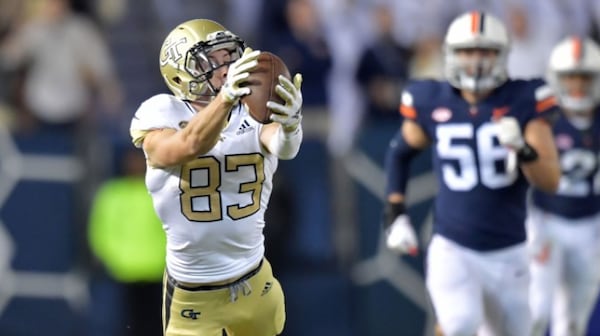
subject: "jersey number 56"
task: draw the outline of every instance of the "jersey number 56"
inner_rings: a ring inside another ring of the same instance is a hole
[[[456,191],[468,191],[474,188],[480,182],[485,186],[492,189],[505,187],[511,185],[518,176],[518,170],[499,169],[498,163],[502,162],[505,168],[508,155],[508,150],[496,141],[497,133],[495,125],[491,123],[485,123],[476,129],[469,123],[438,125],[436,129],[437,144],[436,148],[437,154],[441,161],[440,165],[443,181],[449,189]],[[467,143],[474,139],[475,146],[471,146]],[[446,160],[456,161],[455,165]]]

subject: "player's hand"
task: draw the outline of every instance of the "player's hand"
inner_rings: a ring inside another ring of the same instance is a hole
[[[241,84],[245,82],[250,75],[250,71],[256,67],[258,63],[258,56],[261,54],[259,50],[253,50],[250,48],[246,48],[242,56],[236,61],[229,66],[227,73],[227,77],[225,82],[221,89],[223,99],[227,102],[234,103],[242,96],[250,94],[251,90],[247,87],[240,87]]]
[[[525,142],[523,137],[521,131],[519,124],[516,118],[512,117],[502,117],[495,121],[498,129],[498,137],[500,144],[511,149],[515,151],[519,151],[525,147]]]
[[[286,132],[291,132],[295,130],[302,120],[301,111],[303,100],[301,89],[302,79],[302,75],[298,73],[293,78],[293,82],[281,75],[278,77],[279,83],[275,88],[277,94],[285,101],[285,105],[283,105],[273,101],[268,101],[266,106],[273,111],[270,118],[273,121],[281,124]]]
[[[414,256],[418,254],[418,241],[407,214],[403,214],[398,216],[386,231],[386,244],[389,249],[397,253],[406,254],[406,253]]]

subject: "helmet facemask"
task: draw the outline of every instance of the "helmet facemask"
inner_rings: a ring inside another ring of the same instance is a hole
[[[498,18],[483,12],[474,11],[461,15],[452,21],[448,29],[444,40],[445,72],[446,78],[450,84],[458,89],[473,92],[479,94],[488,92],[500,86],[508,79],[507,68],[507,56],[510,44],[508,33],[504,25]]]
[[[600,104],[600,48],[592,39],[575,36],[569,36],[555,46],[550,56],[546,77],[548,83],[554,91],[558,99],[559,104],[572,125],[580,129],[587,129],[592,125],[594,109]]]
[[[245,43],[242,39],[228,31],[219,31],[209,35],[208,41],[200,41],[188,50],[185,57],[184,69],[192,78],[188,83],[188,90],[190,94],[197,97],[196,101],[205,102],[209,102],[218,94],[220,87],[216,89],[210,81],[214,73],[214,71],[224,66],[228,66],[238,60],[242,55],[245,47]],[[217,64],[210,55],[215,51],[226,49],[229,55],[224,62]]]
[[[224,27],[215,21],[204,19],[193,19],[180,24],[168,34],[161,48],[159,60],[160,71],[165,83],[174,96],[182,100],[195,101],[202,103],[208,103],[215,97],[219,90],[210,81],[215,70],[222,66],[226,66],[242,55],[245,45],[243,40],[230,32]],[[224,55],[220,50],[217,56],[214,52],[222,49],[228,50],[229,55]],[[214,64],[218,62],[226,64]]]
[[[580,129],[585,129],[591,127],[593,110],[600,101],[600,72],[578,71],[566,71],[564,72],[552,72],[548,74],[549,83],[554,87],[560,104],[565,111],[565,114],[574,126]]]
[[[475,46],[455,47],[446,46],[445,51],[445,67],[446,77],[452,85],[462,90],[466,90],[478,93],[489,91],[499,86],[506,81],[507,77],[506,65],[507,59],[507,54],[504,48],[484,47]]]

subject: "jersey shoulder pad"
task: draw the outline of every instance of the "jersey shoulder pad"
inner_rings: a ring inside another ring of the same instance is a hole
[[[444,87],[444,83],[436,80],[411,80],[402,92],[400,108],[400,113],[406,118],[416,120],[418,115],[424,108],[437,100]]]
[[[130,132],[133,142],[136,146],[140,145],[146,133],[152,130],[164,128],[168,128],[179,129],[184,127],[187,122],[192,116],[194,112],[185,102],[169,94],[158,94],[142,102],[138,108],[132,120],[130,128]]]
[[[533,78],[535,79],[513,81],[519,86],[518,91],[522,92],[526,92],[525,98],[529,100],[534,107],[536,114],[551,112],[558,109],[556,96],[550,86],[541,78]]]
[[[536,106],[536,112],[539,113],[546,112],[554,110],[558,110],[558,103],[557,98],[554,92],[549,85],[543,81],[533,82],[534,95]]]

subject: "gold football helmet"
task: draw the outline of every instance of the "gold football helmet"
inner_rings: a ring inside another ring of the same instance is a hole
[[[209,80],[212,76],[215,69],[231,64],[242,56],[245,44],[243,40],[227,30],[217,22],[205,19],[194,19],[180,24],[168,34],[160,50],[160,68],[161,74],[167,86],[177,98],[186,100],[208,102],[214,98],[220,88],[213,87]],[[230,60],[222,64],[217,64],[208,56],[212,51],[226,49],[230,52]]]

